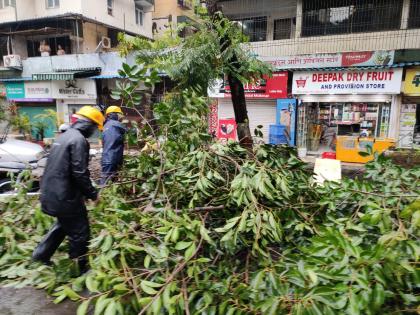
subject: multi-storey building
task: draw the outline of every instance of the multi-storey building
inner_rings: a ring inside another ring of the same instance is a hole
[[[377,139],[394,138],[399,146],[413,146],[420,136],[420,70],[414,66],[420,65],[420,0],[222,0],[217,3],[226,16],[235,21],[249,39],[249,47],[260,58],[272,64],[279,73],[259,86],[249,86],[248,103],[251,127],[264,125],[265,140],[282,141],[286,138],[291,142],[295,132],[298,146],[310,152],[320,153],[341,147],[345,139],[349,140],[345,144],[359,150],[357,138],[345,138],[362,134]],[[228,93],[218,95],[218,118],[223,119],[233,117],[233,112]],[[287,76],[289,80],[279,80],[280,75]],[[276,134],[277,129],[287,136]],[[277,93],[269,93],[271,88]]]
[[[17,104],[20,111],[35,121],[37,115],[47,109],[53,109],[57,111],[61,121],[68,122],[72,112],[86,104],[110,103],[109,93],[118,77],[118,69],[124,60],[114,51],[118,43],[117,37],[119,33],[152,39],[152,14],[155,0],[0,0],[0,88],[5,90],[8,99]],[[51,137],[53,127],[46,133]]]
[[[152,37],[151,27],[152,23],[153,0],[91,0],[87,1],[77,0],[0,0],[0,51],[2,55],[16,54],[22,58],[40,56],[39,47],[41,42],[45,41],[50,47],[52,56],[56,54],[59,45],[68,53],[93,53],[104,37],[110,39],[110,46],[114,48],[117,44],[117,34],[121,32],[136,36]]]
[[[152,28],[154,37],[159,37],[166,33],[171,32],[175,35],[176,30],[181,23],[188,23],[189,25],[194,24],[197,12],[203,5],[200,0],[155,0],[155,9],[153,15],[153,21]],[[176,35],[184,36],[188,34],[189,29],[187,28],[182,31],[182,33]]]

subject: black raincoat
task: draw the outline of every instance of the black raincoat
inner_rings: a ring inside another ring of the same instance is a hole
[[[67,236],[69,243],[69,258],[78,260],[79,268],[81,273],[85,272],[88,268],[87,252],[90,235],[90,228],[84,199],[97,200],[97,191],[92,185],[88,168],[89,158],[89,145],[86,139],[96,130],[96,125],[89,121],[79,120],[73,126],[60,136],[53,145],[41,183],[41,200],[42,210],[46,213],[57,218],[57,222],[53,226],[33,252],[33,259],[49,265],[51,257],[65,238]]]
[[[56,140],[52,147],[41,182],[41,198],[42,210],[46,213],[52,216],[77,216],[86,212],[84,201],[86,199],[96,200],[97,196],[97,191],[92,185],[88,168],[89,160],[89,144],[86,139],[92,134],[92,130],[95,126],[91,122],[79,120]]]

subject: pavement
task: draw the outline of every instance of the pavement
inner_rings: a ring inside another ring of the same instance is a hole
[[[53,301],[44,290],[37,290],[33,288],[13,289],[15,288],[4,288],[0,287],[0,315],[75,315],[77,312],[77,304],[67,300],[57,305],[52,302]]]

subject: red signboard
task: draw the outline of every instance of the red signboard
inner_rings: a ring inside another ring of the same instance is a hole
[[[234,118],[229,118],[231,119],[221,119],[219,120],[218,129],[218,133],[217,135],[218,139],[223,140],[227,140],[229,139],[236,140],[236,123]]]
[[[267,76],[253,83],[249,83],[244,85],[245,93],[245,97],[251,99],[274,99],[287,98],[287,92],[288,72],[274,72],[271,78]],[[224,97],[227,98],[231,96],[230,88],[225,79],[225,81],[221,89],[220,93],[224,94]]]

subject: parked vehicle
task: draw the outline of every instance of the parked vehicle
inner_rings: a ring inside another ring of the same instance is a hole
[[[19,183],[19,174],[26,170],[30,170],[34,177],[39,179],[42,175],[45,164],[47,159],[47,155],[42,146],[26,141],[11,139],[8,136],[8,129],[7,126],[0,139],[0,194],[10,192],[13,190],[12,184],[13,178]],[[37,190],[39,181],[34,183],[33,190]]]

